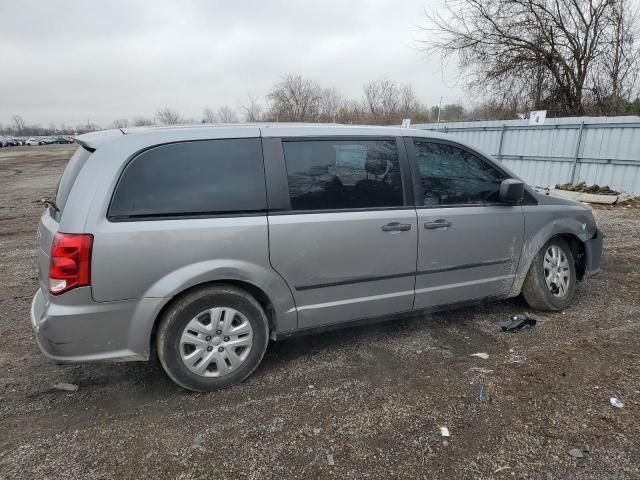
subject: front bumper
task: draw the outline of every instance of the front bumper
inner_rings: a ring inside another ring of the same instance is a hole
[[[41,290],[37,290],[31,305],[31,324],[41,351],[47,357],[61,363],[102,361],[106,360],[125,361],[146,360],[149,356],[150,334],[155,315],[159,309],[160,299],[148,299],[113,302],[92,302],[90,292],[90,287],[74,289],[55,299],[55,303]]]
[[[590,277],[600,272],[600,265],[602,254],[604,234],[598,229],[593,238],[585,242],[585,278]]]

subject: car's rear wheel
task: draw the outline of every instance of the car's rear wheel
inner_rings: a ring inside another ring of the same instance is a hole
[[[164,315],[159,326],[157,340],[158,356],[164,370],[174,382],[186,389],[196,391],[210,391],[239,383],[252,373],[262,360],[268,341],[268,323],[266,315],[259,303],[248,293],[236,287],[220,285],[202,288],[189,293],[174,303]]]
[[[532,263],[522,288],[522,294],[528,304],[535,309],[549,311],[557,311],[568,307],[574,301],[577,279],[575,261],[573,254],[568,244],[562,238],[556,237],[548,241],[537,254]]]

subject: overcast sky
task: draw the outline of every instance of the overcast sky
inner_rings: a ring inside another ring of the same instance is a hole
[[[286,73],[299,73],[328,87],[335,86],[347,96],[360,99],[364,81],[383,77],[412,84],[421,100],[429,105],[437,103],[442,95],[448,103],[466,98],[453,68],[442,69],[438,58],[427,58],[415,49],[425,6],[433,7],[439,0],[333,0],[311,1],[206,0],[164,1],[0,0],[2,66],[0,78],[0,123],[9,124],[12,115],[19,114],[29,123],[47,125],[51,122],[73,125],[90,121],[104,126],[117,118],[152,117],[158,107],[172,107],[186,117],[200,119],[203,107],[217,108],[226,104],[236,108],[251,94],[264,98],[273,83]]]

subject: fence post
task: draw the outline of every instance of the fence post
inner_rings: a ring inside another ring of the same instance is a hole
[[[502,161],[502,152],[504,137],[506,129],[506,124],[503,123],[501,131],[497,156],[498,161]]]
[[[575,176],[577,168],[577,164],[579,159],[580,148],[581,146],[584,127],[584,121],[581,121],[580,127],[576,144],[575,153],[572,166],[570,181],[572,185],[575,181]]]

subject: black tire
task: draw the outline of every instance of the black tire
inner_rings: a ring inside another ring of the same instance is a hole
[[[551,239],[542,247],[533,260],[524,282],[522,289],[522,294],[525,300],[532,308],[543,311],[558,311],[569,307],[574,301],[577,282],[575,260],[570,247],[562,238],[556,237]],[[545,280],[544,257],[547,251],[551,246],[555,246],[561,249],[568,260],[570,276],[567,289],[563,296],[556,296],[547,285]]]
[[[268,319],[260,304],[244,290],[228,285],[217,285],[198,289],[187,294],[178,300],[165,312],[158,328],[157,343],[158,357],[164,370],[173,381],[185,389],[198,392],[213,391],[239,383],[251,374],[261,362],[267,347],[269,336]],[[217,377],[209,377],[192,372],[187,367],[181,357],[180,337],[188,323],[202,312],[215,307],[225,307],[237,310],[247,319],[252,329],[252,343],[247,357],[236,369],[227,374]]]

